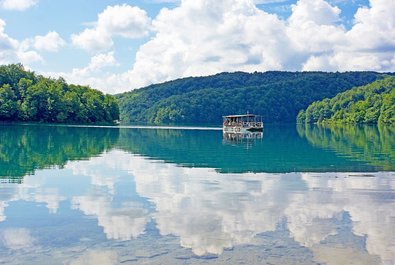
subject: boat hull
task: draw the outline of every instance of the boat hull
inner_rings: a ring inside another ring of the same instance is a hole
[[[263,131],[263,127],[250,127],[232,126],[223,126],[223,132],[232,133],[242,133],[255,132],[259,132]]]

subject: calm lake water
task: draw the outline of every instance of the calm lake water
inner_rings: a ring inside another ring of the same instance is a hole
[[[306,127],[292,125],[266,126],[263,134],[251,135],[246,138],[224,137],[221,130],[203,130],[136,128],[101,128],[2,124],[0,128],[0,264],[334,264],[395,264],[395,127],[346,126],[326,128],[314,126]]]

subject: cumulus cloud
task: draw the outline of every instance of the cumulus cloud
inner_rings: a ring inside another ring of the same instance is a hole
[[[395,2],[390,0],[380,0],[382,1],[370,0],[370,7],[363,7],[359,8],[354,17],[354,24],[351,29],[342,33],[339,30],[337,34],[328,34],[328,39],[332,49],[321,55],[313,55],[305,62],[303,70],[325,70],[329,69],[342,71],[359,70],[395,71],[395,65],[393,62],[393,57],[395,53],[395,19],[393,15],[395,12]],[[339,36],[332,40],[330,40],[336,36]]]
[[[225,71],[244,71],[248,72],[274,70],[304,71],[345,71],[360,70],[395,71],[395,2],[391,0],[371,0],[368,6],[360,7],[355,14],[351,27],[346,27],[341,17],[342,13],[339,7],[335,6],[336,1],[315,0],[298,0],[290,9],[291,13],[289,17],[284,19],[257,8],[256,4],[279,2],[276,0],[183,0],[175,8],[163,8],[156,17],[151,20],[143,10],[127,5],[108,6],[99,16],[94,26],[72,36],[72,41],[75,46],[91,51],[95,54],[107,51],[114,46],[116,36],[130,39],[143,37],[150,33],[152,37],[138,48],[133,65],[128,71],[119,74],[90,71],[83,69],[74,69],[72,73],[65,73],[65,79],[79,81],[110,93],[121,92],[155,83],[191,76],[203,76]]]
[[[9,10],[13,10],[22,11],[27,9],[37,4],[38,0],[2,0],[0,3],[1,8]]]
[[[21,62],[25,64],[30,64],[30,63],[43,61],[42,57],[35,51],[30,49],[29,41],[27,40],[20,42],[17,40],[12,38],[5,33],[5,28],[6,24],[4,20],[0,19],[0,64],[6,64],[18,62]]]
[[[223,71],[260,71],[282,69],[289,64],[293,53],[293,48],[289,44],[288,37],[285,33],[286,24],[276,16],[257,9],[252,1],[245,0],[199,1],[183,1],[179,7],[172,9],[163,9],[153,21],[153,28],[156,33],[155,37],[140,47],[136,57],[136,61],[133,68],[129,73],[130,83],[136,86],[140,86],[150,83],[159,82],[185,76],[207,75]]]
[[[334,22],[338,22],[340,20],[339,15],[342,11],[337,7],[333,7],[327,2],[323,0],[314,0],[316,1],[308,0],[299,0],[296,4],[292,6],[292,16],[288,19],[292,25],[292,23],[297,24],[301,24],[310,23],[318,25],[332,25]]]
[[[0,53],[0,62],[2,63],[6,63],[6,62],[11,60],[16,57],[18,57],[16,55],[19,44],[17,40],[13,39],[6,34],[5,31],[6,22],[4,21],[0,19],[0,48],[1,46]]]
[[[285,2],[288,0],[254,0],[254,3],[257,4],[264,4],[279,3]]]
[[[78,34],[72,34],[72,43],[76,46],[80,48],[92,51],[100,51],[108,49],[112,47],[113,43],[112,37],[117,36],[131,39],[140,38],[147,36],[149,32],[150,23],[151,23],[150,19],[145,11],[139,8],[125,4],[122,5],[108,6],[103,12],[98,15],[98,19],[93,28],[89,28]]]
[[[35,49],[40,50],[52,52],[55,52],[65,45],[65,42],[56,31],[52,31],[48,33],[44,36],[36,36],[34,39],[34,43],[33,45]]]
[[[312,54],[332,52],[335,44],[344,42],[344,28],[335,24],[340,20],[340,9],[333,7],[323,0],[299,0],[292,8],[292,13],[288,20],[287,34],[290,38],[292,46],[296,48],[298,53],[307,55]]]
[[[96,89],[99,89],[107,93],[116,93],[118,92],[117,88],[128,85],[128,76],[125,74],[114,74],[110,69],[120,66],[116,59],[113,50],[109,52],[101,53],[95,55],[91,57],[90,61],[87,66],[80,68],[74,68],[69,72],[48,72],[42,73],[47,76],[58,77],[62,77],[71,83],[90,86]]]
[[[367,70],[388,71],[395,70],[393,62],[395,33],[394,17],[395,9],[393,0],[371,1],[370,7],[361,7],[355,15],[355,23],[349,31],[341,24],[341,10],[323,0],[299,0],[292,8],[292,14],[286,21],[256,8],[253,1],[243,0],[209,1],[198,0],[196,1],[182,1],[179,7],[172,9],[163,9],[153,21],[155,36],[141,47],[137,53],[135,64],[128,73],[130,86],[139,87],[152,83],[161,82],[181,77],[206,75],[224,71],[309,70],[337,71],[356,70]]]

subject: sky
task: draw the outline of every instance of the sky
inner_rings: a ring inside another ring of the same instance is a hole
[[[69,83],[88,85],[103,92],[113,94],[183,77],[212,75],[221,72],[243,71],[247,72],[279,70],[288,71],[362,71],[395,72],[395,0],[203,0],[62,0],[0,0],[0,64],[21,63],[28,69],[42,75],[57,78],[61,76]]]

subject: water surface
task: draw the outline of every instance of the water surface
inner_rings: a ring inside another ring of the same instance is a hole
[[[219,130],[183,130],[143,128],[116,128],[21,125],[1,125],[0,130],[0,263],[9,264],[395,264],[395,128],[345,126],[336,128],[283,126],[266,126],[262,136],[250,139],[224,138]]]

